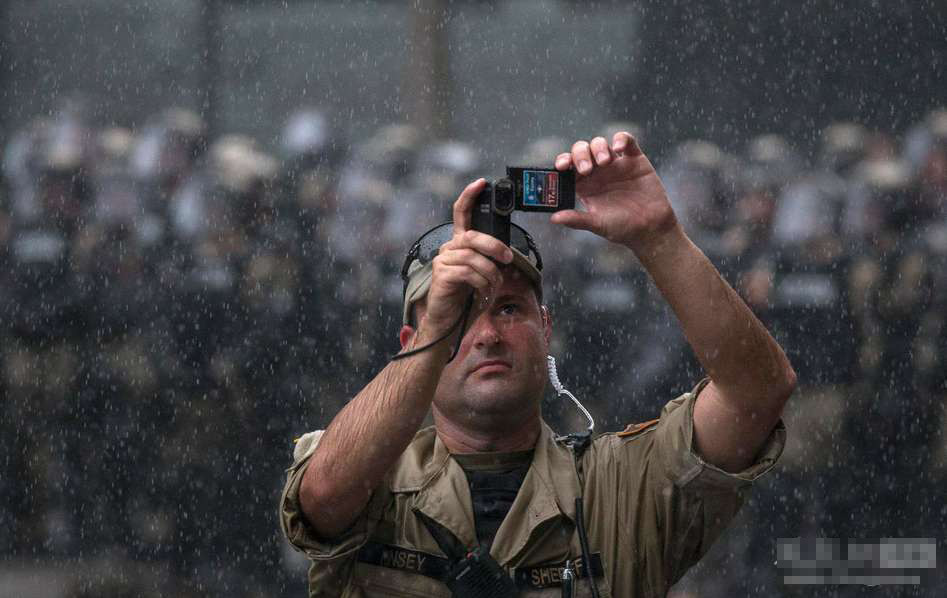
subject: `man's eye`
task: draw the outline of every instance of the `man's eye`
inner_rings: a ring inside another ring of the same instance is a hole
[[[511,315],[517,313],[519,309],[518,305],[510,303],[502,305],[499,312],[507,315]]]

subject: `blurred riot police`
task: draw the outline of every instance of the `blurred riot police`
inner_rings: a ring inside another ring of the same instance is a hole
[[[916,183],[905,163],[890,160],[865,163],[857,175],[868,194],[865,245],[852,269],[851,294],[860,342],[859,357],[864,384],[854,397],[846,423],[848,439],[855,453],[854,458],[865,466],[851,473],[868,494],[853,507],[863,528],[856,530],[862,536],[878,535],[884,530],[895,535],[919,535],[923,530],[914,512],[906,512],[903,496],[923,492],[926,475],[901,477],[905,467],[922,472],[928,462],[932,438],[937,425],[932,395],[923,387],[921,374],[925,355],[921,349],[926,317],[932,304],[933,266],[937,261],[924,231],[928,230],[931,213],[919,200]]]
[[[827,126],[823,132],[820,154],[812,169],[802,173],[782,191],[774,226],[774,238],[780,245],[797,246],[811,238],[841,233],[851,236],[858,235],[862,227],[862,203],[850,197],[852,190],[851,173],[865,155],[867,130],[857,123],[839,122]]]
[[[734,199],[734,177],[740,166],[738,161],[715,144],[705,140],[689,140],[677,146],[672,153],[671,157],[661,168],[661,176],[666,182],[673,205],[685,229],[699,247],[713,260],[721,253],[720,245]]]

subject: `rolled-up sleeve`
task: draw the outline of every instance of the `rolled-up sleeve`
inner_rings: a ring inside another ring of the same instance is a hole
[[[666,475],[676,486],[687,491],[709,492],[741,490],[773,468],[784,448],[786,439],[786,429],[781,419],[775,426],[753,464],[739,472],[731,473],[703,460],[694,447],[694,406],[698,395],[710,380],[704,379],[693,390],[670,402],[665,406],[655,433],[655,447]]]
[[[693,438],[693,413],[697,396],[707,383],[703,381],[691,391],[667,403],[658,420],[609,439],[601,445],[612,450],[603,451],[595,491],[608,496],[608,488],[613,486],[619,513],[625,514],[621,524],[601,524],[610,542],[619,547],[615,562],[635,562],[635,567],[619,571],[620,585],[647,595],[663,595],[695,563],[701,558],[734,518],[754,481],[773,468],[783,449],[786,433],[782,422],[776,426],[752,465],[737,473],[729,473],[705,461],[696,450]]]
[[[280,498],[279,513],[280,526],[284,535],[294,548],[304,553],[313,561],[328,561],[345,557],[354,553],[366,542],[370,532],[369,518],[363,514],[349,529],[336,539],[326,540],[317,535],[303,513],[299,499],[299,489],[309,463],[323,432],[319,430],[307,434],[298,440],[295,447],[293,464],[287,471],[287,479]]]

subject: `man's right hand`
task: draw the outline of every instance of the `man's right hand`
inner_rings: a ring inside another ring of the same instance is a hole
[[[439,336],[447,331],[460,317],[469,294],[474,290],[483,296],[487,296],[502,283],[502,274],[497,264],[510,264],[514,256],[508,246],[490,235],[472,230],[472,210],[487,181],[481,178],[469,184],[461,193],[453,206],[453,238],[441,246],[439,254],[432,262],[432,282],[426,298],[426,307],[424,315],[419,321],[419,327],[432,336]]]

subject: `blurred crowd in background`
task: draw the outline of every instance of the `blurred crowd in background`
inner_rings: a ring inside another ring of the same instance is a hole
[[[451,202],[466,183],[482,175],[484,150],[459,141],[428,141],[412,126],[391,124],[355,144],[316,108],[291,115],[275,150],[239,134],[209,138],[200,116],[185,109],[168,109],[137,130],[95,125],[80,101],[68,101],[58,113],[14,131],[3,151],[0,210],[0,553],[25,561],[101,563],[124,576],[94,575],[75,586],[74,596],[120,594],[267,596],[304,592],[305,562],[285,548],[276,525],[277,496],[296,436],[324,425],[399,349],[402,259],[423,230],[449,219]],[[805,155],[774,133],[722,148],[717,140],[687,140],[665,156],[652,156],[684,227],[787,350],[801,381],[786,416],[791,438],[780,468],[756,487],[739,523],[709,558],[724,568],[700,567],[679,592],[692,596],[784,595],[773,561],[776,537],[930,537],[947,528],[944,506],[947,363],[947,110],[935,110],[908,131],[871,131],[855,122],[833,122],[822,131],[820,151]],[[600,432],[656,417],[662,405],[703,377],[670,312],[630,253],[584,233],[556,229],[536,214],[513,217],[534,234],[546,265],[545,289],[553,317],[560,378],[593,411]],[[510,165],[549,166],[573,139],[543,138],[526,144]],[[582,425],[569,408],[550,397],[545,407],[548,421],[559,430]],[[632,123],[607,123],[587,136],[631,129],[647,152],[649,133]]]

